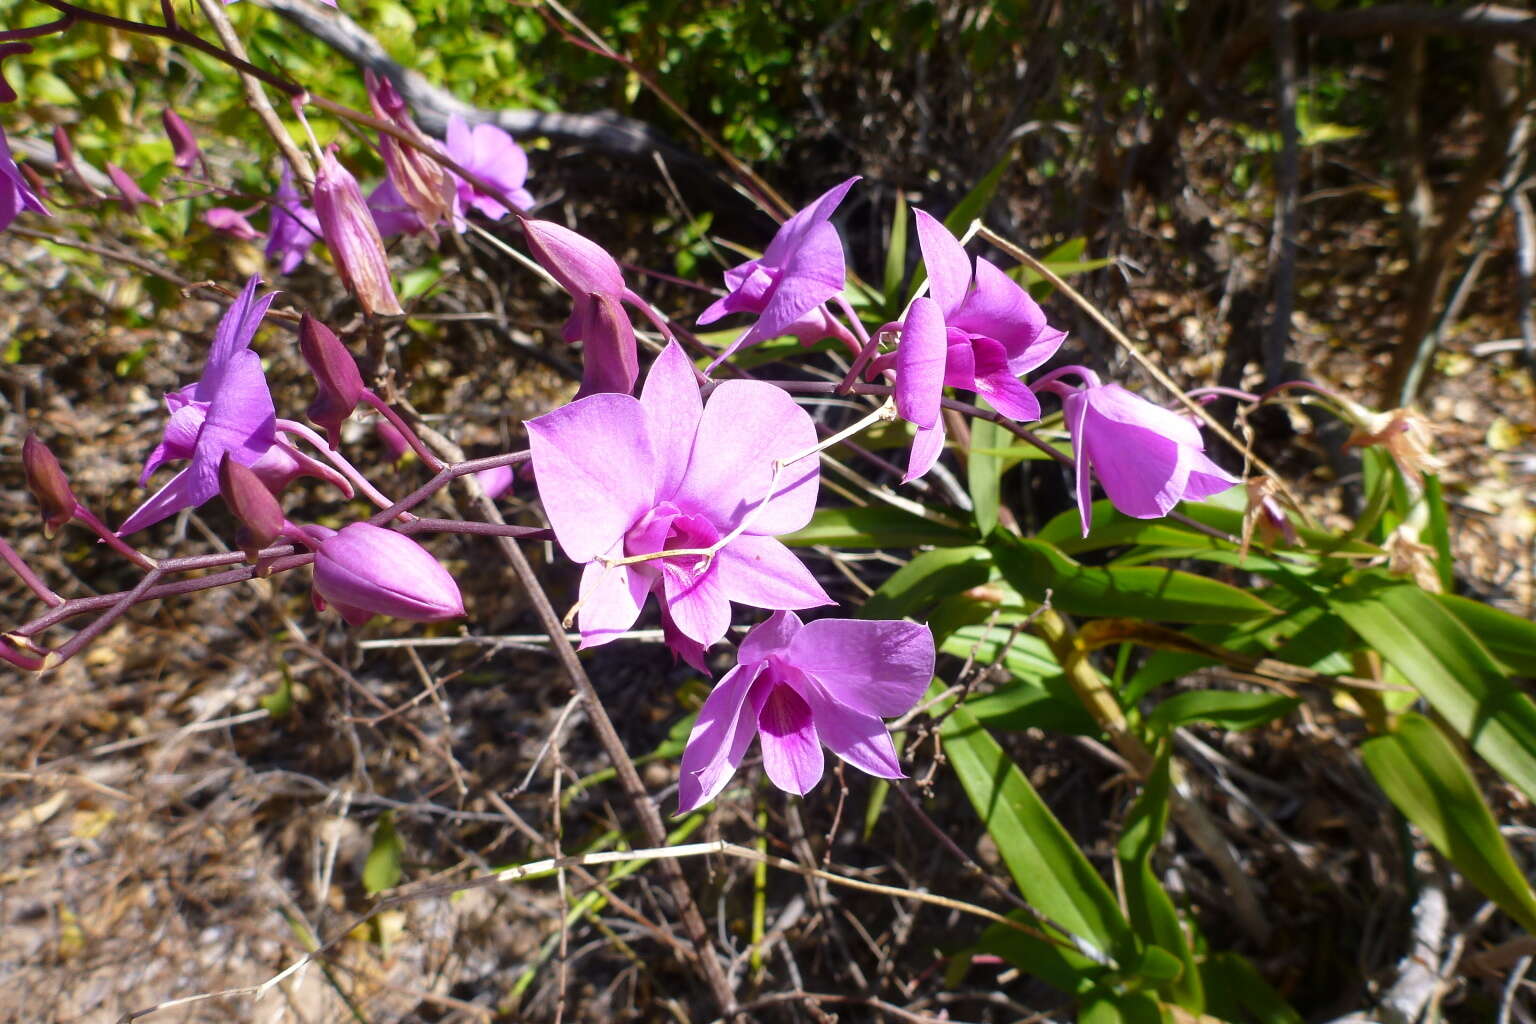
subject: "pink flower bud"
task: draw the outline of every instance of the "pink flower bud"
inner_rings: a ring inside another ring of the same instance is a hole
[[[386,449],[392,462],[397,462],[405,456],[411,450],[408,442],[398,429],[386,419],[375,419],[375,432],[378,439]]]
[[[474,474],[489,498],[494,501],[510,490],[513,484],[513,468],[509,466],[503,466],[480,471]]]
[[[328,151],[320,163],[313,191],[314,209],[327,245],[330,249],[345,286],[355,295],[365,312],[400,315],[404,312],[392,287],[383,241],[355,178]]]
[[[90,196],[97,199],[103,198],[102,193],[92,185],[77,162],[72,142],[62,125],[54,127],[53,138],[56,162],[63,171],[71,174]]]
[[[203,213],[203,220],[211,227],[243,241],[251,241],[261,238],[264,234],[251,225],[244,214],[230,207],[214,207]]]
[[[325,430],[332,449],[340,447],[340,425],[354,410],[365,389],[353,356],[328,327],[307,313],[302,317],[299,331],[301,352],[318,385],[318,395],[307,411],[308,418]]]
[[[105,168],[108,176],[118,190],[120,197],[129,211],[134,211],[140,204],[156,206],[160,205],[144,191],[127,171],[113,163],[106,163]]]
[[[37,500],[43,512],[45,536],[51,539],[59,529],[73,518],[78,507],[78,502],[58,461],[49,448],[30,431],[23,442],[22,457],[27,488]]]
[[[249,561],[255,562],[259,551],[273,543],[284,531],[286,521],[280,505],[272,493],[252,469],[231,459],[229,451],[221,456],[218,472],[220,492],[225,504],[240,524],[236,539]]]
[[[314,568],[314,587],[318,598],[335,606],[347,623],[360,626],[377,613],[415,621],[435,621],[464,615],[461,592],[450,574],[421,546],[405,535],[365,523],[353,523],[319,541]]]
[[[162,120],[167,135],[173,146],[173,163],[180,169],[184,171],[190,170],[198,162],[200,155],[198,144],[190,128],[174,110],[167,106],[162,115]]]

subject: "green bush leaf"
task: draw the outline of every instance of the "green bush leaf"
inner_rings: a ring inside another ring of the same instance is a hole
[[[1027,599],[1042,602],[1049,590],[1053,607],[1067,614],[1136,618],[1158,621],[1228,623],[1275,615],[1279,611],[1252,593],[1208,578],[1169,569],[1141,566],[1124,568],[1083,566],[1049,544],[1000,534],[991,541],[995,559],[1005,579]]]
[[[978,812],[1024,898],[1057,924],[1111,956],[1135,949],[1135,940],[1110,889],[1023,775],[998,744],[963,706],[953,708],[940,725],[945,751],[974,807]]]
[[[364,891],[371,896],[397,885],[402,875],[403,844],[395,829],[392,812],[386,811],[380,815],[372,834],[372,844],[366,859],[363,872]]]
[[[817,509],[806,527],[778,539],[791,546],[829,545],[839,547],[895,548],[931,545],[946,546],[968,543],[972,538],[968,530],[929,519],[890,505],[873,505],[864,507],[822,507]]]
[[[1531,798],[1536,800],[1536,703],[1518,689],[1472,633],[1434,597],[1412,583],[1373,574],[1332,595],[1330,604],[1358,635],[1379,652],[1488,763]]]
[[[1487,604],[1452,594],[1435,594],[1435,600],[1457,617],[1499,661],[1513,673],[1536,678],[1536,623]]]
[[[1536,896],[1513,858],[1493,816],[1482,797],[1470,770],[1450,740],[1429,720],[1412,712],[1399,716],[1392,732],[1366,741],[1361,748],[1364,764],[1390,799],[1469,880],[1528,931],[1536,932]]]
[[[1301,703],[1300,699],[1272,693],[1203,690],[1179,693],[1161,702],[1147,718],[1148,726],[1161,733],[1194,722],[1202,722],[1234,730],[1254,728],[1287,715]]]
[[[868,598],[859,613],[860,618],[873,619],[899,618],[916,613],[917,609],[947,596],[987,582],[990,575],[991,555],[985,548],[970,546],[955,548],[940,548],[920,554],[886,580],[878,590]]]
[[[1003,443],[1007,433],[1000,425],[980,418],[973,420],[971,426],[971,448],[967,463],[968,485],[974,509],[975,521],[979,535],[984,538],[993,531],[998,522],[1000,495],[1000,480],[1003,469],[1002,460],[997,456],[983,453],[977,449],[994,449]]]
[[[1203,981],[1209,997],[1208,1012],[1228,1021],[1252,1020],[1262,1024],[1303,1024],[1303,1018],[1264,979],[1248,960],[1236,953],[1219,953],[1206,957],[1201,964]]]

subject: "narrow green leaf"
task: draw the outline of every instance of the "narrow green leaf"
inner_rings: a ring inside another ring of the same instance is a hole
[[[1153,730],[1161,732],[1195,722],[1203,722],[1234,730],[1243,730],[1258,727],[1288,714],[1301,703],[1300,699],[1273,693],[1203,690],[1179,693],[1160,703],[1147,718],[1148,724]]]
[[[1334,594],[1329,603],[1357,634],[1380,653],[1489,764],[1532,799],[1536,799],[1536,705],[1514,684],[1479,641],[1443,604],[1414,584],[1379,575],[1369,575]]]
[[[990,954],[999,956],[1017,968],[1067,993],[1082,995],[1093,989],[1097,981],[1108,974],[1108,969],[1075,951],[1043,940],[1000,924],[993,924],[984,931],[976,946],[960,955],[966,965],[975,954]],[[1036,920],[1022,911],[1013,911],[1008,916],[1022,924],[1037,926]],[[957,978],[951,987],[958,984]]]
[[[403,844],[395,829],[392,812],[386,811],[380,815],[372,834],[372,844],[364,864],[363,879],[365,892],[371,896],[397,885],[402,875]]]
[[[1236,953],[1219,953],[1205,958],[1201,965],[1204,984],[1209,997],[1208,1012],[1226,1021],[1253,1020],[1260,1024],[1303,1024],[1303,1019],[1276,990],[1271,987],[1248,960]]]
[[[1104,995],[1085,1002],[1081,1008],[1077,1019],[1080,1024],[1165,1024],[1166,1018],[1163,1010],[1157,1000],[1144,992]]]
[[[1536,622],[1514,615],[1482,602],[1451,594],[1436,594],[1434,599],[1458,618],[1511,673],[1536,678]]]
[[[1184,1009],[1198,1013],[1204,1010],[1205,998],[1193,951],[1186,936],[1173,901],[1159,881],[1152,864],[1152,856],[1166,831],[1171,784],[1169,761],[1171,744],[1163,742],[1154,769],[1146,781],[1141,795],[1129,812],[1116,850],[1121,866],[1126,906],[1133,929],[1148,946],[1170,952],[1177,972],[1158,988],[1165,997],[1175,1000]]]
[[[1001,426],[985,419],[973,419],[971,426],[971,439],[973,447],[967,461],[968,483],[978,533],[984,538],[993,531],[998,521],[1000,497],[1000,480],[1003,468],[1001,460],[997,456],[979,453],[975,447],[992,448],[1003,442],[1006,433]]]
[[[1435,568],[1443,590],[1450,593],[1455,589],[1454,560],[1450,547],[1450,538],[1448,514],[1441,483],[1437,475],[1427,473],[1424,478],[1424,500],[1428,506],[1429,522],[1423,538],[1435,551]]]
[[[1536,932],[1536,896],[1514,859],[1468,767],[1450,740],[1429,720],[1412,712],[1398,717],[1392,732],[1366,741],[1361,748],[1363,762],[1389,798],[1468,879],[1528,931]]]
[[[859,613],[860,618],[873,619],[901,618],[938,599],[987,582],[990,574],[991,555],[985,548],[970,546],[955,548],[941,548],[921,553],[886,580],[878,590],[868,598]]]
[[[1025,899],[1059,925],[1109,956],[1135,949],[1135,940],[1110,889],[1024,776],[997,743],[963,706],[953,708],[941,724],[945,752]]]
[[[778,538],[789,546],[828,545],[845,548],[873,547],[886,548],[913,547],[930,545],[949,546],[968,543],[972,538],[969,531],[958,526],[935,521],[889,505],[873,505],[865,507],[822,507],[817,509],[806,527]]]
[[[1049,544],[998,533],[990,542],[997,564],[1006,580],[1028,600],[1043,601],[1049,590],[1052,605],[1061,612],[1093,616],[1139,618],[1146,620],[1214,623],[1238,622],[1278,614],[1278,610],[1252,593],[1212,579],[1170,569],[1151,567],[1091,567],[1082,565]]]
[[[969,228],[972,222],[982,216],[996,191],[1003,175],[1013,161],[1013,146],[1007,152],[969,192],[965,195],[944,220],[944,226],[957,237],[963,235]]]
[[[892,225],[888,240],[883,279],[883,294],[886,302],[885,311],[889,318],[894,319],[900,315],[904,292],[901,287],[905,275],[908,233],[908,206],[904,192],[897,189]]]

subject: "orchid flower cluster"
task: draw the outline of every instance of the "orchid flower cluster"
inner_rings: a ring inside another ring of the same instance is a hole
[[[761,256],[724,271],[724,294],[696,318],[702,327],[735,315],[751,318],[719,353],[686,352],[698,340],[660,315],[627,285],[619,262],[596,243],[564,225],[531,217],[527,154],[499,127],[451,119],[442,143],[421,132],[394,84],[369,72],[367,88],[387,176],[367,194],[331,149],[314,144],[315,180],[300,182],[286,164],[270,199],[265,232],[249,223],[256,210],[217,206],[204,212],[205,223],[240,240],[260,241],[279,274],[292,274],[320,242],[365,315],[402,315],[385,238],[468,231],[472,216],[517,221],[531,256],[573,303],[561,336],[582,349],[582,381],[571,403],[526,422],[529,448],[481,463],[480,484],[493,498],[513,486],[515,465],[525,464],[551,529],[462,524],[459,531],[553,538],[581,572],[572,617],[588,650],[627,637],[654,595],[666,646],[706,676],[739,617],[756,609],[768,615],[740,637],[735,660],[703,704],[683,754],[677,810],[688,811],[720,795],[758,737],[767,778],[789,793],[806,794],[824,775],[824,748],[872,777],[900,779],[903,769],[885,720],[910,713],[932,680],[936,654],[932,633],[919,622],[799,617],[836,601],[782,538],[808,525],[818,505],[821,451],[876,421],[898,418],[910,426],[912,441],[901,483],[917,482],[942,459],[955,414],[989,415],[1018,430],[1042,417],[1041,394],[1057,398],[1073,452],[1074,491],[1084,536],[1090,533],[1093,480],[1126,516],[1154,519],[1242,482],[1207,457],[1197,423],[1078,366],[1061,366],[1027,381],[1056,356],[1066,337],[1013,275],[981,255],[973,257],[942,222],[922,209],[913,212],[927,282],[898,319],[868,332],[846,299],[848,268],[834,217],[859,178],[847,178],[786,220]],[[331,328],[305,313],[297,341],[318,389],[306,417],[324,432],[278,414],[253,340],[276,298],[252,276],[217,325],[202,376],[165,396],[166,423],[138,481],[144,487],[168,463],[181,467],[112,532],[75,497],[56,458],[34,437],[24,445],[24,464],[50,533],[75,520],[152,572],[140,598],[199,589],[157,583],[165,569],[123,539],[221,495],[240,527],[234,541],[252,568],[239,579],[313,563],[313,601],[357,627],[377,614],[430,623],[466,614],[454,576],[409,534],[424,528],[454,530],[453,521],[424,521],[386,497],[342,453],[342,424],[362,404],[378,413],[377,434],[396,453],[414,449],[440,486],[468,466],[445,467],[400,416],[366,385],[352,355]],[[818,386],[712,376],[753,345],[784,336],[846,345],[851,363],[837,393],[888,399],[871,417],[827,439],[794,396]],[[380,506],[379,516],[333,528],[289,520],[280,498],[303,475]],[[70,607],[2,542],[0,554],[55,612],[0,640],[0,657],[27,668],[48,668],[79,646],[50,651],[32,639]],[[0,135],[0,229],[24,213],[48,214],[41,180],[18,167]],[[178,169],[207,166],[191,127],[169,110],[163,119]],[[666,340],[643,378],[634,311]],[[154,202],[121,168],[107,169],[125,204]],[[54,136],[60,167],[81,177],[66,134]]]

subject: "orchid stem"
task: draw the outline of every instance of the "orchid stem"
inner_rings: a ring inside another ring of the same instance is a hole
[[[398,430],[413,450],[434,473],[442,472],[447,466],[422,441],[416,433],[391,406],[370,389],[365,388],[362,396],[364,400]]]
[[[74,518],[97,534],[108,546],[141,567],[150,570],[157,570],[160,566],[154,559],[132,547],[106,527],[104,523],[82,504],[77,502],[74,514]]]
[[[317,433],[301,423],[285,419],[279,419],[276,424],[279,430],[302,437],[318,450],[367,498],[382,509],[388,509],[394,507],[394,502],[381,493],[363,474],[338,452],[330,447]],[[410,514],[402,512],[399,517],[406,518]]]
[[[846,394],[858,381],[865,368],[878,350],[883,331],[877,333],[874,338],[865,340],[839,387],[838,394]]]
[[[50,589],[12,547],[0,538],[0,560],[4,560],[17,574],[28,587],[43,601],[54,608],[65,603],[64,599]]]

